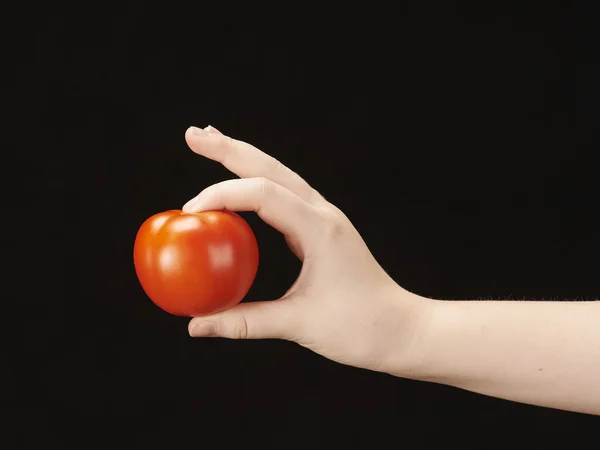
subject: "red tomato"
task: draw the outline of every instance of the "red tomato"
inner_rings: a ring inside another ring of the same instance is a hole
[[[137,234],[134,246],[134,263],[137,276],[145,292],[155,304],[168,313],[179,316],[194,316],[210,314],[228,309],[239,303],[249,290],[256,276],[259,258],[256,238],[247,222],[236,213],[225,211],[210,211],[198,213],[184,213],[179,210],[170,210],[152,216],[143,223]]]

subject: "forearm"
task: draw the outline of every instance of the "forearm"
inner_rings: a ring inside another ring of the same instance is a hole
[[[487,395],[530,404],[593,414],[600,414],[600,302],[450,301],[434,301],[426,332],[415,341],[415,356],[409,366],[402,367],[396,375],[446,384]]]

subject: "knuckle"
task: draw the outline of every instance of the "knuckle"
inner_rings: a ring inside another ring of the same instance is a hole
[[[325,208],[320,211],[320,216],[322,223],[322,229],[325,235],[330,238],[338,238],[344,235],[347,228],[347,224],[345,218],[342,214],[335,210],[330,208]]]
[[[261,196],[266,197],[265,198],[270,196],[274,191],[276,187],[274,183],[270,180],[266,178],[262,177],[260,177],[259,179],[258,177],[259,191],[261,195]]]
[[[248,323],[244,315],[240,315],[236,317],[235,328],[234,336],[233,337],[237,339],[247,339],[248,337]]]
[[[271,173],[277,179],[286,179],[297,187],[303,194],[302,196],[315,203],[321,202],[324,199],[320,193],[310,186],[304,178],[274,157],[270,157],[269,161],[268,173]]]
[[[305,182],[300,175],[278,160],[272,157],[271,158],[271,162],[270,173],[277,174],[276,176],[294,180],[299,183],[301,182]]]
[[[237,141],[233,138],[229,136],[226,136],[225,139],[226,144],[229,149],[233,149],[236,148],[237,144]]]
[[[224,154],[220,161],[225,167],[229,166],[231,161],[235,158],[235,153],[237,150],[237,141],[233,138],[229,136],[224,136],[224,145],[225,149]]]
[[[271,167],[270,168],[275,172],[289,173],[293,171],[290,169],[277,159],[273,157],[270,157],[270,163]]]
[[[317,204],[323,203],[326,202],[326,201],[324,197],[320,192],[315,189],[311,187],[310,186],[309,195],[309,199],[310,199]]]

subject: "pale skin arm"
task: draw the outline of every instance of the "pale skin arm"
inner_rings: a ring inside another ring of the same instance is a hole
[[[284,339],[295,342],[334,361],[406,378],[441,383],[499,398],[541,406],[600,415],[600,302],[441,301],[418,296],[402,288],[381,268],[348,218],[298,175],[273,158],[249,144],[225,136],[211,126],[203,129],[191,128],[185,133],[188,145],[196,153],[220,163],[241,178],[211,185],[183,206],[186,212],[223,209],[254,212],[284,235],[291,250],[303,263],[302,270],[293,286],[279,299],[241,304],[229,310],[210,316],[193,318],[189,325],[190,336],[241,339]]]
[[[535,405],[591,414],[600,414],[600,302],[510,301],[434,301],[427,332],[423,333],[413,347],[414,353],[411,358],[399,358],[389,373],[400,376],[450,385],[491,396]]]

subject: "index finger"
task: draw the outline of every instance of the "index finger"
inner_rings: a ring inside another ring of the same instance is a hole
[[[182,209],[187,213],[214,210],[226,210],[238,212],[245,211],[254,211],[267,223],[288,237],[292,237],[305,244],[311,239],[319,234],[320,223],[316,214],[317,207],[304,201],[291,191],[265,178],[249,178],[243,179],[227,180],[210,186],[185,204]]]
[[[248,143],[231,138],[220,133],[212,133],[200,128],[190,127],[186,132],[185,137],[190,149],[198,154],[218,162],[241,178],[265,178],[288,189],[306,201],[313,203],[319,202],[322,198],[304,179],[276,159]]]

